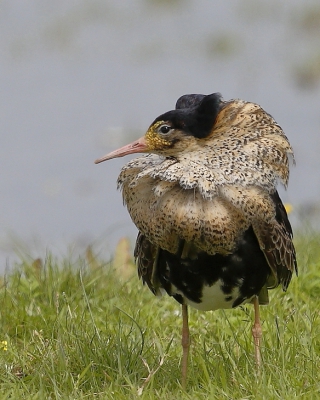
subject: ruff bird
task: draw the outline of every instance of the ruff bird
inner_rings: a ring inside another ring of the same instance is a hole
[[[276,189],[278,181],[287,187],[289,175],[289,162],[293,157],[293,150],[283,131],[270,114],[264,111],[259,105],[241,100],[224,101],[219,93],[209,95],[193,94],[180,97],[174,110],[165,113],[156,118],[143,137],[95,161],[96,163],[134,153],[148,153],[128,162],[120,172],[118,183],[132,220],[139,230],[134,253],[137,263],[139,276],[155,295],[165,291],[182,305],[182,387],[186,386],[189,345],[188,305],[200,310],[230,309],[246,303],[254,303],[254,316],[253,333],[257,370],[261,364],[260,341],[262,333],[259,314],[259,304],[268,304],[268,290],[281,285],[284,291],[288,288],[294,270],[297,274],[295,250],[292,240],[292,230],[284,207]]]

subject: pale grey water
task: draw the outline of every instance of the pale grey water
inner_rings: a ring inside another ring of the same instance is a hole
[[[221,92],[225,99],[240,98],[258,103],[275,117],[286,133],[295,149],[297,165],[292,171],[288,192],[281,190],[283,199],[292,203],[297,209],[318,203],[320,197],[319,162],[320,146],[320,94],[317,71],[307,80],[296,71],[320,57],[320,23],[311,19],[310,29],[302,24],[303,16],[317,1],[266,2],[262,0],[216,1],[193,0],[179,1],[79,1],[3,0],[0,4],[0,124],[1,144],[0,205],[0,239],[1,269],[14,258],[13,253],[17,238],[21,239],[32,256],[42,256],[48,248],[58,255],[66,253],[69,247],[75,253],[82,252],[87,244],[93,243],[107,255],[114,247],[120,237],[125,235],[134,238],[136,231],[123,205],[120,193],[116,191],[116,181],[120,168],[129,158],[115,160],[96,166],[93,161],[112,149],[141,136],[155,117],[173,107],[181,94]]]

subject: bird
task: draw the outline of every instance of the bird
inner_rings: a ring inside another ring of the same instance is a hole
[[[254,307],[254,321],[252,330],[256,368],[258,372],[261,364],[260,344],[262,335],[259,306],[269,303],[268,291],[280,285],[286,291],[294,272],[298,275],[297,263],[292,230],[286,211],[277,191],[278,184],[288,185],[290,163],[294,164],[294,155],[292,147],[282,129],[270,114],[257,104],[239,99],[225,101],[219,93],[206,94],[187,94],[179,98],[174,109],[162,114],[155,119],[141,138],[96,160],[96,164],[118,157],[136,153],[144,153],[125,164],[121,170],[117,183],[132,220],[139,230],[134,251],[139,276],[155,295],[161,295],[164,291],[182,305],[182,387],[186,388],[189,349],[190,343],[188,320],[188,307],[204,310],[231,309],[247,303],[252,303]]]

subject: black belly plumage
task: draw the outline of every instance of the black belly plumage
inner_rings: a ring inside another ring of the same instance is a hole
[[[174,293],[173,287],[177,288],[187,299],[195,303],[201,303],[203,300],[203,290],[204,286],[210,287],[219,281],[221,290],[225,298],[226,306],[236,307],[253,296],[259,293],[262,288],[265,284],[270,273],[270,269],[264,256],[251,227],[245,232],[240,240],[236,249],[232,254],[223,256],[221,254],[209,255],[204,252],[199,253],[197,259],[182,259],[177,255],[171,254],[166,251],[160,251],[158,265],[157,275],[164,289],[181,303],[183,303],[183,299],[179,295]],[[239,294],[235,299],[232,295],[235,288]]]

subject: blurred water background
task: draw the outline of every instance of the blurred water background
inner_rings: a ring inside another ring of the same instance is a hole
[[[130,158],[114,160],[100,165],[94,165],[94,160],[109,151],[141,136],[156,116],[173,108],[178,97],[183,94],[221,92],[225,99],[240,98],[258,103],[271,114],[283,128],[295,149],[297,166],[292,170],[288,191],[280,190],[283,200],[293,205],[292,221],[295,226],[310,220],[314,229],[319,226],[320,171],[320,3],[310,0],[285,2],[257,0],[206,1],[202,0],[54,0],[1,0],[0,5],[0,108],[1,162],[0,185],[0,271],[10,264],[18,247],[34,257],[42,256],[50,249],[56,254],[80,254],[89,244],[108,258],[121,236],[135,238],[136,231],[116,189],[116,181],[120,168]]]

